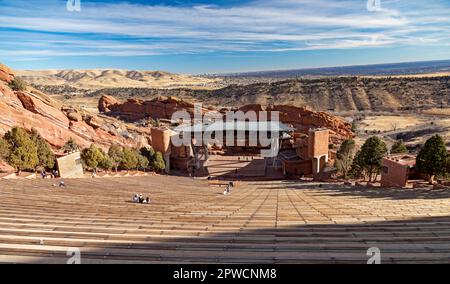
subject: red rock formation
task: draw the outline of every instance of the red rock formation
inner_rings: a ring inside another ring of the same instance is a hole
[[[280,105],[270,106],[266,108],[258,104],[254,104],[244,106],[238,109],[244,112],[253,111],[257,113],[259,119],[259,112],[264,110],[268,111],[268,117],[270,120],[271,112],[275,111],[279,112],[279,118],[281,122],[288,124],[307,134],[310,128],[319,128],[324,127],[331,130],[331,138],[337,142],[354,137],[354,135],[351,129],[351,124],[342,119],[324,112],[317,112],[309,110],[305,108],[286,105]],[[184,110],[188,111],[192,116],[194,109],[194,104],[178,99],[171,97],[168,98],[162,97],[149,101],[145,101],[137,99],[130,99],[123,103],[119,103],[114,97],[104,96],[99,100],[99,111],[108,112],[115,115],[119,115],[125,118],[133,120],[138,120],[146,117],[150,117],[154,119],[170,119],[172,115],[175,111]],[[203,113],[207,113],[208,109],[202,109]]]
[[[331,138],[340,140],[354,137],[351,124],[342,119],[324,112],[317,112],[309,110],[305,108],[283,105],[277,105],[268,107],[267,111],[279,111],[280,121],[287,124],[292,124],[296,128],[305,133],[308,133],[310,127],[319,128],[325,127],[331,130]]]
[[[15,169],[14,168],[3,161],[0,160],[0,173],[14,173],[15,171]]]
[[[320,128],[324,127],[331,130],[331,138],[337,141],[354,137],[354,135],[351,129],[351,124],[342,119],[324,112],[317,112],[309,110],[305,108],[286,105],[280,105],[270,106],[265,109],[258,104],[244,106],[238,109],[245,112],[250,111],[260,112],[264,110],[268,112],[268,118],[272,118],[271,112],[276,111],[279,113],[279,120],[284,123],[291,125],[307,135],[310,128]]]
[[[94,115],[83,115],[77,110],[71,107],[62,107],[61,103],[42,93],[29,87],[27,91],[19,92],[15,92],[9,88],[8,83],[14,76],[11,70],[0,64],[0,69],[3,73],[7,73],[11,78],[0,77],[0,135],[2,135],[15,126],[19,126],[28,130],[36,129],[47,142],[56,148],[63,146],[71,136],[82,147],[87,147],[94,143],[101,147],[106,149],[113,143],[134,147],[146,145],[150,134],[150,130],[128,125],[111,118],[102,119]]]
[[[145,101],[138,99],[129,99],[123,103],[119,103],[116,99],[105,95],[100,98],[98,106],[100,112],[105,112],[110,114],[117,115],[130,120],[137,120],[149,117],[156,119],[171,119],[173,112],[185,110],[192,116],[194,113],[194,104],[189,102],[172,97],[159,97],[153,100]],[[208,111],[207,109],[202,109],[202,114]]]
[[[111,111],[110,107],[112,108],[116,108],[114,107],[120,103],[113,97],[107,95],[103,95],[100,99],[98,104],[98,108],[100,112],[107,112]]]
[[[9,83],[13,80],[14,76],[13,74],[14,74],[12,70],[11,69],[7,67],[2,64],[0,64],[0,81],[5,81],[3,82]]]
[[[69,120],[78,122],[83,120],[82,115],[79,110],[73,107],[71,107],[65,106],[61,108],[62,112],[66,115]]]

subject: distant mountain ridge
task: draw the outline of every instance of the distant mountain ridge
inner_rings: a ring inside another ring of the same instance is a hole
[[[408,75],[417,74],[440,73],[450,73],[450,60],[443,60],[439,61],[425,61],[415,62],[393,63],[384,64],[362,65],[345,66],[337,67],[313,68],[285,70],[261,71],[236,73],[220,74],[213,75],[210,77],[260,77],[289,78],[315,76],[377,76]]]
[[[143,71],[115,69],[91,69],[89,70],[51,70],[33,71],[29,70],[21,71],[16,71],[17,75],[29,83],[34,85],[53,86],[65,85],[77,88],[84,89],[117,88],[131,87],[148,88],[161,88],[198,87],[213,87],[220,79],[205,78],[187,75],[183,75],[160,71]]]

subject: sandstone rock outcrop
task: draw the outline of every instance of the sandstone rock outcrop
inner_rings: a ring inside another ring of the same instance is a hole
[[[339,140],[348,139],[354,137],[354,133],[352,131],[352,125],[344,120],[335,116],[329,114],[325,112],[317,112],[309,110],[304,107],[298,107],[286,105],[276,105],[267,107],[267,111],[279,111],[280,121],[287,124],[292,124],[297,129],[307,134],[310,128],[320,128],[324,127],[331,130],[331,138]]]
[[[61,108],[62,112],[66,115],[69,120],[78,122],[83,120],[82,114],[81,114],[79,110],[73,107],[69,106],[65,106]]]
[[[12,70],[6,66],[2,64],[0,64],[0,81],[5,81],[3,82],[9,83],[13,80],[14,76],[14,74]]]
[[[132,147],[144,146],[148,144],[148,137],[150,137],[150,130],[123,123],[112,118],[101,118],[95,115],[85,115],[75,108],[62,106],[61,103],[42,93],[30,87],[25,91],[19,92],[15,92],[9,88],[8,82],[14,78],[13,72],[5,66],[0,64],[0,69],[3,74],[8,74],[8,76],[0,75],[0,135],[2,135],[15,126],[23,127],[28,130],[34,129],[38,131],[45,140],[51,145],[56,148],[63,146],[71,136],[82,147],[87,147],[94,143],[105,149],[109,147],[112,143]]]
[[[354,134],[351,129],[352,128],[351,124],[342,119],[324,112],[316,112],[304,107],[299,107],[288,105],[275,105],[265,108],[261,105],[257,104],[251,104],[239,108],[238,110],[245,112],[252,111],[256,111],[258,119],[259,117],[258,113],[261,111],[268,111],[267,117],[270,119],[274,117],[270,114],[276,110],[279,114],[279,120],[284,123],[292,126],[297,129],[297,131],[307,134],[310,128],[328,128],[331,132],[331,139],[335,142],[341,142],[342,140],[354,137]]]
[[[0,160],[0,174],[3,173],[11,173],[15,172],[15,169],[14,168],[3,161]]]
[[[245,113],[249,111],[255,111],[259,119],[259,111],[268,111],[270,119],[270,112],[279,111],[279,118],[281,122],[291,125],[301,132],[307,134],[310,128],[319,128],[324,127],[330,129],[333,141],[337,142],[354,137],[352,130],[351,124],[342,119],[324,112],[316,112],[304,107],[298,107],[287,105],[277,105],[266,107],[259,104],[252,104],[243,106],[238,109]],[[187,110],[192,116],[194,109],[194,104],[178,99],[171,97],[166,98],[162,97],[149,101],[145,101],[137,99],[129,99],[123,103],[110,96],[103,96],[99,102],[99,111],[104,112],[108,114],[117,115],[130,120],[137,120],[148,117],[155,119],[170,119],[174,112],[180,110]],[[209,109],[202,109],[203,113],[209,112]]]
[[[194,104],[174,97],[159,97],[155,99],[147,101],[136,99],[129,99],[122,104],[112,97],[104,95],[100,98],[98,106],[100,112],[116,115],[128,120],[134,121],[149,117],[156,119],[171,119],[173,113],[177,111],[186,111],[193,116],[194,112]],[[202,109],[202,113],[207,112],[207,109]]]
[[[117,100],[113,97],[107,95],[103,95],[100,99],[98,104],[98,108],[100,112],[108,112],[115,108],[118,104],[119,106],[119,101]]]

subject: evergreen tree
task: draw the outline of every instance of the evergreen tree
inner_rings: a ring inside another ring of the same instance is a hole
[[[338,151],[337,152],[335,165],[338,170],[342,173],[343,177],[343,178],[347,178],[347,176],[351,168],[352,163],[354,155],[355,155],[355,148],[356,148],[354,140],[350,139],[351,140],[345,140],[341,145]]]
[[[392,154],[407,153],[408,151],[405,145],[402,140],[398,140],[392,145],[390,153]]]
[[[112,166],[115,170],[117,173],[118,168],[122,162],[123,160],[123,148],[120,146],[116,144],[112,144],[109,149],[108,152],[108,154],[111,160],[112,164]]]
[[[10,151],[8,156],[7,161],[11,166],[15,167],[18,172],[27,169],[33,169],[37,166],[39,161],[38,158],[37,149],[29,134],[22,128],[15,127],[5,134],[5,139],[10,146]]]
[[[145,171],[145,170],[148,166],[149,164],[149,160],[144,156],[138,153],[137,155],[138,157],[138,169],[141,169]]]
[[[140,154],[148,159],[149,162],[152,162],[154,158],[155,154],[155,152],[153,148],[149,147],[150,148],[144,147],[143,146],[140,150]]]
[[[31,134],[31,138],[35,145],[36,145],[38,157],[39,163],[38,161],[38,166],[40,166],[46,168],[51,169],[54,167],[55,161],[55,156],[49,145],[40,135],[35,129],[33,129]]]
[[[10,146],[9,144],[4,138],[0,137],[0,160],[2,160],[6,161],[9,156],[10,152]]]
[[[354,178],[360,178],[364,176],[364,171],[362,157],[361,151],[357,151],[353,159],[353,160],[350,171],[350,176]]]
[[[132,149],[126,148],[124,148],[123,151],[123,159],[121,165],[122,168],[126,170],[130,170],[135,169],[138,167],[139,160],[138,162],[138,156],[137,152]]]
[[[102,151],[93,144],[88,148],[83,149],[82,154],[81,152],[81,157],[85,165],[86,166],[96,172],[99,165],[104,158]]]
[[[113,162],[111,158],[110,158],[108,154],[104,153],[103,152],[103,157],[99,162],[98,167],[104,170],[109,171],[113,168]]]
[[[429,138],[426,142],[424,146],[420,151],[417,157],[416,162],[417,169],[422,173],[428,175],[430,183],[433,183],[435,175],[444,175],[446,172],[446,165],[448,157],[448,153],[443,138],[439,135],[434,135],[433,137]]]
[[[163,156],[161,152],[156,152],[154,160],[152,166],[155,171],[160,172],[164,170],[166,166],[165,163]]]
[[[381,170],[383,157],[387,154],[387,147],[385,143],[379,138],[374,136],[367,139],[355,157],[352,166],[352,173],[361,175],[367,178],[369,182],[374,181],[380,172]]]

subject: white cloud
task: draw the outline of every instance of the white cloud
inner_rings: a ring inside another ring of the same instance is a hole
[[[4,32],[11,46],[15,46],[17,50],[6,48],[0,51],[0,55],[33,56],[105,55],[114,56],[149,55],[222,51],[271,51],[276,52],[298,50],[323,49],[344,49],[381,46],[448,43],[449,39],[441,32],[448,34],[450,22],[448,17],[450,8],[441,1],[433,0],[426,4],[422,1],[382,0],[382,10],[375,13],[366,11],[366,0],[348,0],[344,1],[324,0],[300,0],[256,1],[231,7],[209,6],[205,5],[190,7],[181,6],[137,5],[123,3],[105,4],[82,2],[82,10],[79,14],[66,12],[62,1],[41,1],[41,5],[31,6],[28,1],[0,1],[4,15],[0,17],[0,28],[19,29],[29,32]]]

